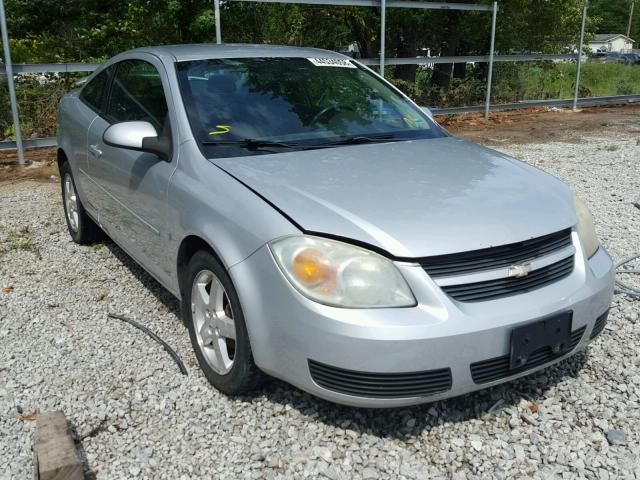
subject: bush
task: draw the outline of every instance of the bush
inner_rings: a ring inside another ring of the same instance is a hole
[[[616,88],[617,95],[630,95],[638,92],[638,86],[633,84],[629,79],[622,79],[618,81]]]
[[[76,80],[85,74],[30,74],[17,76],[15,82],[16,94],[22,134],[23,138],[31,138],[55,136],[57,108],[60,98],[68,91],[73,88]],[[15,139],[7,85],[6,81],[0,87],[0,140],[7,138]]]

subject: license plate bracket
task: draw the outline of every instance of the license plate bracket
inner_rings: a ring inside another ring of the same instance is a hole
[[[524,367],[527,363],[530,355],[539,350],[545,348],[550,348],[554,354],[560,354],[569,350],[572,327],[572,311],[567,311],[547,317],[532,323],[513,329],[511,334],[510,353],[510,369],[516,369]]]

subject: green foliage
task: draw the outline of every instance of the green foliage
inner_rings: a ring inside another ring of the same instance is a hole
[[[47,74],[41,75],[21,76],[15,85],[21,128],[23,138],[55,136],[57,106],[60,99],[66,92],[73,88],[74,82],[84,74]],[[8,92],[6,85],[0,85],[0,140],[7,138],[15,139],[15,134],[11,114]]]
[[[0,78],[0,141],[1,141],[8,137],[12,139],[13,131],[13,126],[11,118],[11,109],[8,90],[5,82],[2,82],[2,78]]]
[[[34,242],[32,233],[29,228],[26,226],[16,230],[15,228],[6,230],[0,226],[0,257],[9,252],[22,250],[25,251],[38,252],[38,247]]]
[[[211,33],[215,28],[215,19],[214,12],[210,10],[205,10],[199,13],[198,13],[189,27],[190,31],[199,36],[204,37],[211,34]]]
[[[7,14],[14,62],[48,62],[85,61],[89,58],[96,59],[105,59],[123,50],[153,44],[186,43],[212,41],[214,37],[212,4],[206,0],[140,0],[109,2],[96,0],[6,0]]]
[[[597,33],[619,33],[626,34],[628,26],[631,0],[591,0],[590,5],[590,13],[596,18],[596,29]],[[636,42],[640,42],[640,3],[636,0],[635,11],[631,28],[630,37],[636,40]]]
[[[614,63],[608,64],[599,64],[593,63],[583,65],[581,77],[581,83],[589,88],[592,96],[603,96],[625,94],[640,94],[640,66],[633,66]],[[572,85],[575,86],[575,67],[572,73],[568,65],[563,67],[567,70],[567,75],[572,75]],[[567,94],[566,89],[563,93]],[[571,96],[570,92],[567,96]]]
[[[16,62],[86,61],[90,59],[105,59],[123,50],[153,44],[211,42],[215,40],[213,4],[208,0],[137,0],[106,2],[99,0],[5,0],[14,58]],[[221,6],[223,40],[230,42],[280,43],[295,45],[307,45],[333,49],[355,42],[365,56],[377,56],[379,47],[379,11],[371,8],[276,4],[248,4],[237,2],[225,2]],[[430,48],[432,53],[466,54],[487,53],[491,17],[485,12],[470,12],[396,9],[390,8],[387,14],[387,56],[415,56],[421,48]],[[504,53],[519,51],[557,52],[564,49],[577,37],[583,0],[510,0],[501,2],[497,36],[497,50]],[[607,21],[594,6],[593,14],[601,23]]]
[[[495,65],[492,95],[492,103],[508,103],[526,100],[549,99],[565,99],[574,97],[576,66],[573,62],[563,63],[540,62],[532,64],[517,64],[503,63]],[[429,70],[418,71],[415,83],[394,79],[393,83],[414,99],[418,104],[442,107],[448,107],[483,104],[486,93],[486,82],[479,71],[479,67],[469,68],[465,80],[454,79],[447,91],[443,91],[434,96],[434,87],[428,80]],[[640,67],[620,64],[589,63],[582,65],[581,88],[579,93],[580,97],[640,94]]]

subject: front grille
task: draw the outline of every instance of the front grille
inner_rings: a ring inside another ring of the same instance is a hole
[[[554,353],[550,347],[544,347],[532,353],[529,358],[526,364],[516,369],[510,369],[510,357],[507,355],[471,364],[471,373],[473,381],[477,384],[487,383],[514,375],[521,372],[535,368],[558,358],[575,349],[579,343],[587,327],[582,327],[572,332],[569,348],[566,352]]]
[[[555,252],[572,244],[571,228],[552,234],[516,243],[466,252],[429,257],[420,259],[419,263],[432,278],[463,275],[480,271],[493,270],[508,267],[512,265],[525,263],[545,255]]]
[[[590,339],[593,339],[599,335],[603,330],[605,328],[609,312],[609,310],[608,310],[603,314],[597,318],[592,331],[590,335]]]
[[[574,265],[574,257],[570,256],[560,261],[539,269],[533,271],[525,277],[519,278],[502,278],[493,280],[471,283],[446,286],[441,287],[443,291],[451,297],[458,301],[465,302],[473,302],[491,300],[512,295],[524,293],[548,285],[561,279],[567,276],[573,271]]]
[[[450,368],[417,372],[395,373],[377,373],[353,371],[331,366],[308,359],[310,374],[315,383],[326,389],[349,395],[379,398],[403,398],[429,395],[450,390],[452,385],[452,377]]]

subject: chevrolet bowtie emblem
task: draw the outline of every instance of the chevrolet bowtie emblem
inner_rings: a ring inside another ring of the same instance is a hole
[[[509,267],[508,276],[511,278],[520,278],[528,276],[532,269],[532,265],[529,263],[525,264],[519,265],[514,265]]]

